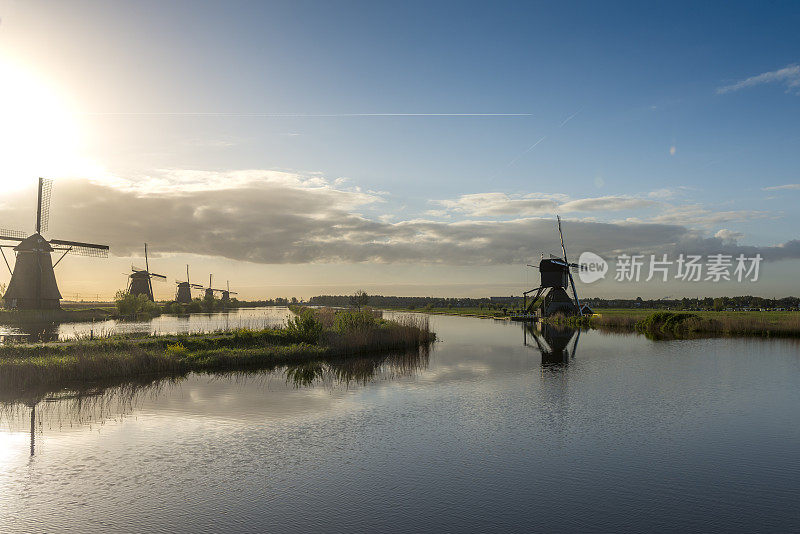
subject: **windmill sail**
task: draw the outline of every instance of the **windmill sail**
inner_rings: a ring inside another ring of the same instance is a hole
[[[46,179],[40,177],[39,180],[37,206],[36,233],[42,234],[40,233],[47,231],[49,223],[49,210],[52,187],[52,180]]]

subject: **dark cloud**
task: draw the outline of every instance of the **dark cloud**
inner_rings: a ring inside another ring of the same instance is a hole
[[[356,207],[376,201],[361,193],[338,190],[331,187],[311,187],[272,182],[256,182],[229,189],[149,194],[78,181],[60,183],[52,209],[50,237],[108,243],[113,255],[124,256],[139,254],[144,241],[157,253],[193,253],[258,263],[285,264],[317,262],[415,262],[482,265],[523,263],[538,259],[539,253],[561,253],[555,220],[534,218],[509,221],[438,222],[419,220],[391,223],[374,221],[354,213]],[[767,259],[800,258],[800,242],[794,241],[775,247],[742,247],[719,238],[703,239],[684,226],[664,223],[566,221],[564,228],[569,252],[575,256],[586,249],[608,257],[623,252],[681,251],[703,253],[760,253]],[[33,207],[7,201],[0,217],[0,227],[20,228],[19,222],[31,220]]]

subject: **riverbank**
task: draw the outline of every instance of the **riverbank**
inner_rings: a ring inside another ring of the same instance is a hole
[[[256,330],[245,329],[207,334],[181,335],[70,341],[44,344],[16,344],[0,346],[0,392],[4,395],[36,395],[72,386],[116,379],[132,379],[147,376],[175,376],[193,372],[208,372],[249,370],[335,358],[418,349],[434,341],[435,337],[424,317],[407,317],[396,320],[364,320],[355,312],[348,312],[335,324],[328,326],[314,313],[302,310],[299,315],[291,319],[285,327]]]
[[[729,336],[734,337],[779,337],[800,338],[800,312],[719,312],[707,311],[687,312],[628,310],[604,310],[591,316],[577,317],[569,317],[557,316],[546,319],[548,323],[618,332],[638,332],[654,339],[668,339]]]

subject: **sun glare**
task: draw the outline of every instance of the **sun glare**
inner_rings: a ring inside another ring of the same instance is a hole
[[[88,163],[79,155],[82,134],[80,125],[71,107],[51,85],[20,65],[0,57],[0,155],[0,190],[17,189],[31,184],[35,178],[41,176],[51,178],[80,175]]]

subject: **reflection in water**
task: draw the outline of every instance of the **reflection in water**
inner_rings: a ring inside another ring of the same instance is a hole
[[[290,314],[287,307],[264,307],[262,308],[244,308],[227,310],[222,312],[184,315],[165,314],[148,320],[117,320],[111,319],[100,321],[53,323],[0,324],[0,344],[6,340],[19,341],[45,342],[90,337],[106,337],[114,335],[197,333],[243,328],[258,329],[283,325]]]
[[[46,322],[44,323],[25,323],[17,325],[13,330],[13,334],[22,338],[27,342],[49,342],[58,341],[59,336],[60,323]]]
[[[580,330],[572,327],[535,322],[528,322],[523,324],[523,344],[529,347],[528,336],[532,338],[542,355],[542,367],[562,367],[569,365],[569,360],[575,358],[580,334]],[[571,352],[569,346],[572,341]]]
[[[17,432],[30,431],[30,456],[35,454],[37,433],[42,434],[45,429],[62,430],[75,427],[82,427],[112,419],[121,419],[135,412],[142,400],[168,396],[189,376],[181,376],[130,381],[120,384],[97,385],[80,389],[31,397],[19,396],[11,399],[7,394],[0,403],[0,428]],[[305,388],[319,386],[330,388],[364,385],[376,380],[412,377],[429,366],[429,349],[425,347],[415,351],[395,354],[309,362],[304,364],[258,371],[242,371],[214,374],[214,380],[227,377],[236,381],[253,378],[264,383],[271,378],[285,376],[286,383],[295,388]]]

